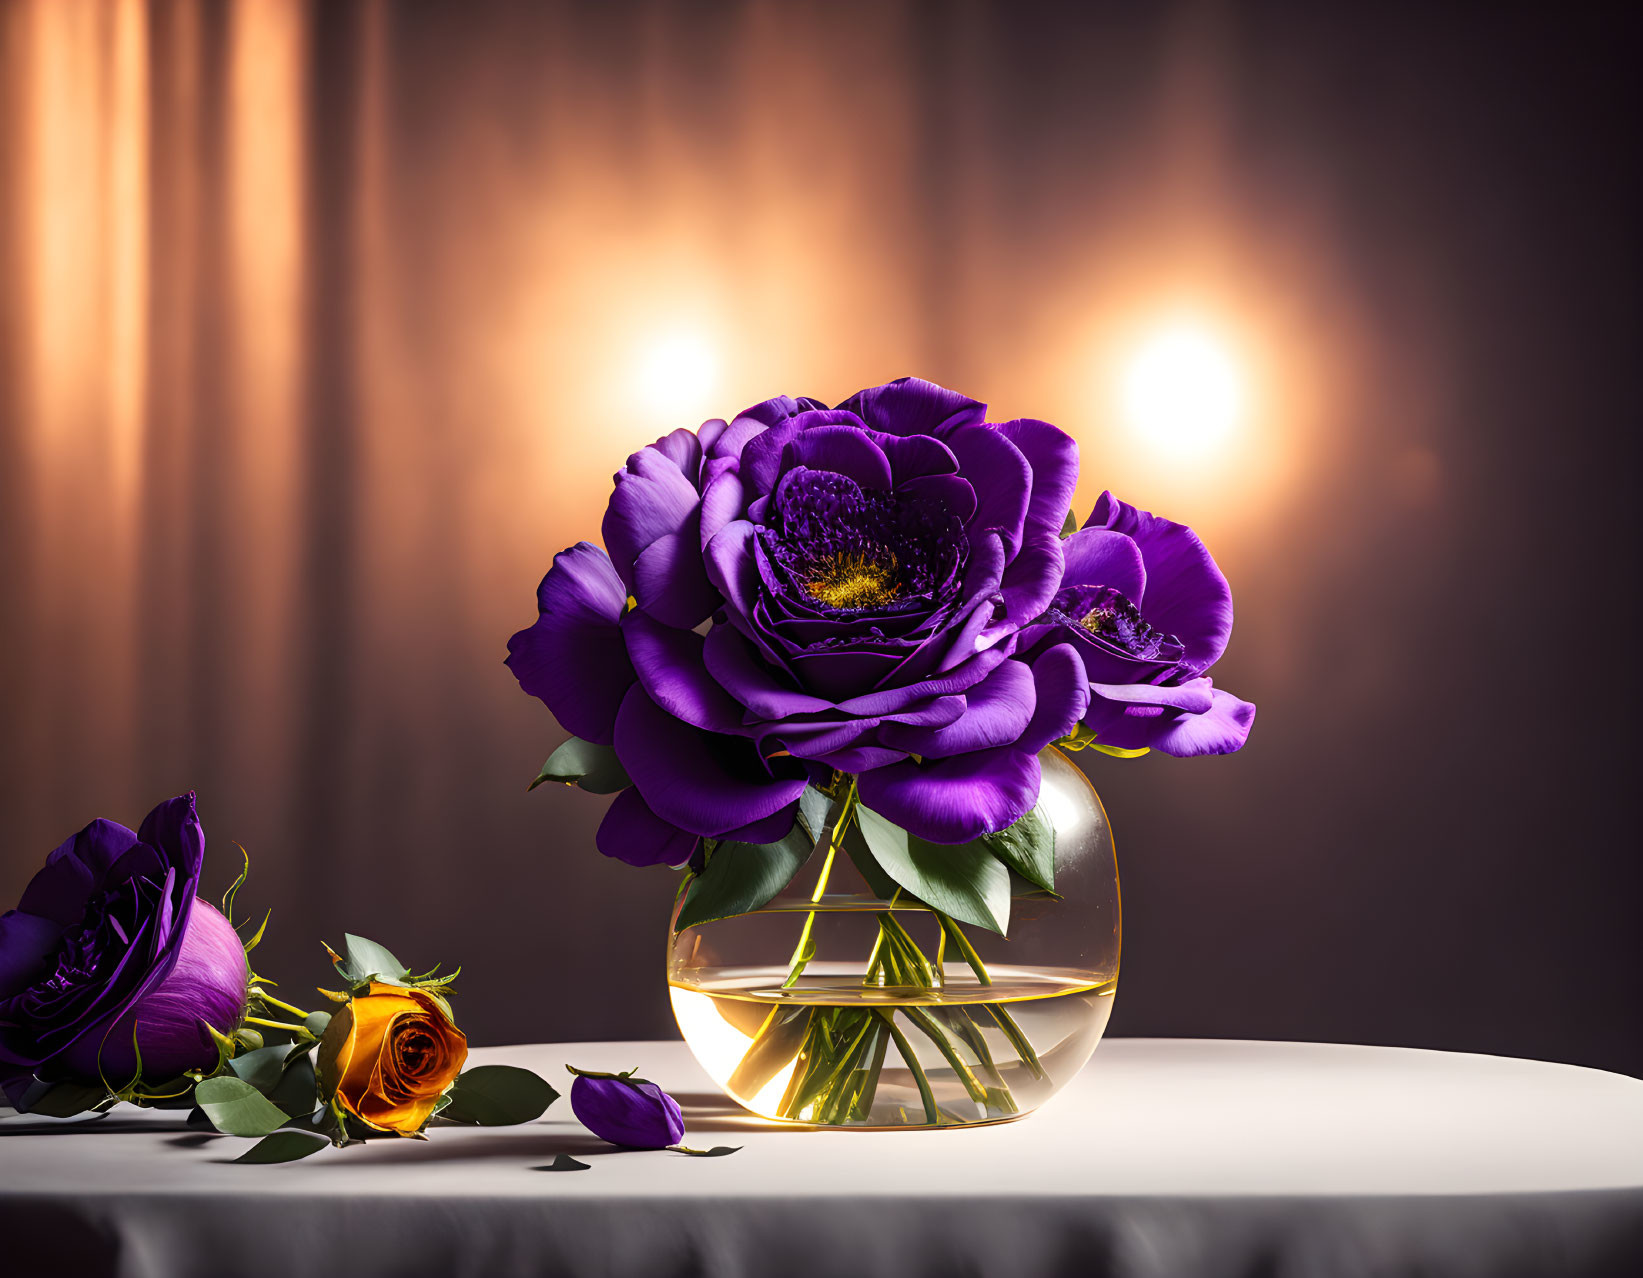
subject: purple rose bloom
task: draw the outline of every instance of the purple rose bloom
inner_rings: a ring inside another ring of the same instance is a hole
[[[1141,511],[1103,493],[1085,526],[1064,542],[1065,574],[1053,602],[1023,642],[1031,650],[1072,644],[1090,684],[1090,703],[1083,721],[1101,744],[1128,749],[1153,748],[1180,757],[1234,752],[1245,743],[1255,716],[1256,706],[1214,687],[1206,672],[1224,652],[1231,634],[1233,611],[1230,588],[1204,544],[1190,528]]]
[[[112,821],[96,820],[54,850],[26,889],[17,909],[0,916],[0,1081],[15,1104],[31,1078],[96,1082],[101,1074],[118,1086],[136,1071],[133,1027],[147,1080],[163,1080],[216,1064],[218,1053],[207,1024],[228,1035],[240,1025],[248,996],[244,948],[226,918],[195,896],[203,862],[204,838],[191,793],[158,804],[136,833]]]
[[[617,798],[599,834],[600,850],[637,864],[682,864],[702,836],[771,841],[787,833],[805,780],[839,771],[857,774],[862,801],[925,839],[955,844],[1017,821],[1038,798],[1038,750],[1072,729],[1087,707],[1088,690],[1070,645],[1052,645],[1016,660],[1019,631],[1049,607],[1063,574],[1059,530],[1077,479],[1077,445],[1043,421],[985,422],[985,406],[926,382],[904,379],[857,394],[831,410],[810,399],[775,399],[695,433],[677,431],[629,458],[603,524],[609,559],[586,542],[558,556],[539,592],[540,621],[511,639],[509,663],[525,690],[542,698],[567,730],[613,748],[635,784]]]
[[[598,1137],[613,1144],[640,1149],[661,1149],[676,1145],[683,1139],[685,1128],[681,1110],[677,1102],[652,1082],[620,1075],[586,1074],[572,1070],[578,1075],[572,1085],[570,1097],[573,1112],[578,1120]]]

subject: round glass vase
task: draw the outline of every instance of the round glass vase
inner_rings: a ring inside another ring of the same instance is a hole
[[[765,1118],[807,1125],[865,1129],[944,1127],[1010,1121],[1038,1108],[1083,1068],[1110,1018],[1119,964],[1121,930],[1119,888],[1112,836],[1100,799],[1081,771],[1059,750],[1043,751],[1041,808],[1055,831],[1053,895],[1014,874],[1007,936],[954,920],[895,890],[870,861],[863,873],[860,832],[850,830],[833,856],[812,855],[787,888],[759,910],[669,932],[668,978],[675,1017],[687,1045],[714,1082],[739,1104]]]

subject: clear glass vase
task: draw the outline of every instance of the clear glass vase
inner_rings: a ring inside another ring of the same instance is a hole
[[[735,1101],[763,1117],[802,1124],[872,1129],[968,1125],[1012,1120],[1039,1107],[1085,1065],[1108,1023],[1118,973],[1121,928],[1118,878],[1110,829],[1096,791],[1068,757],[1052,747],[1043,753],[1042,807],[1055,831],[1054,895],[1015,877],[1007,936],[959,922],[895,890],[875,892],[851,855],[813,856],[786,889],[760,910],[669,932],[668,973],[673,1007],[682,1035],[707,1074]]]

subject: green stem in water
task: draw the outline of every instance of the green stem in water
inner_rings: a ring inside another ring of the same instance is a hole
[[[879,1011],[899,1052],[911,1071],[918,1089],[928,1123],[933,1126],[940,1125],[940,1116],[928,1078],[911,1045],[894,1021],[892,1010],[880,1008]]]
[[[1029,1040],[1003,1005],[995,1003],[985,1005],[988,1012],[1009,1040],[1023,1062],[1036,1078],[1044,1078],[1043,1067]],[[943,934],[953,940],[982,985],[991,985],[993,980],[984,962],[954,920],[945,915],[938,914]]]
[[[975,1076],[968,1064],[964,1061],[951,1038],[926,1008],[914,1006],[903,1009],[910,1022],[930,1039],[955,1073],[973,1101],[985,1105],[988,1100],[987,1089]]]
[[[995,1003],[986,1005],[987,1010],[1011,1043],[1021,1060],[1036,1077],[1041,1079],[1046,1075],[1043,1067],[1028,1038],[1003,1005]]]

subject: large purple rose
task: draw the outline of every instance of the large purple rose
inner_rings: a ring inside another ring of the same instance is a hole
[[[926,382],[905,379],[859,393],[831,410],[810,399],[770,400],[729,421],[674,433],[629,458],[604,523],[609,559],[586,542],[557,557],[539,592],[540,620],[510,641],[510,664],[525,690],[542,698],[568,730],[613,749],[635,784],[617,798],[600,833],[601,850],[634,863],[682,863],[700,836],[773,840],[788,830],[806,778],[844,771],[858,776],[861,801],[923,838],[954,844],[1013,823],[1037,801],[1039,749],[1072,729],[1087,707],[1088,689],[1069,645],[1040,645],[1027,660],[1016,655],[1020,631],[1049,607],[1063,575],[1059,535],[1077,477],[1077,447],[1066,434],[1038,420],[986,423],[984,405]]]
[[[1084,723],[1100,744],[1123,749],[1154,748],[1174,756],[1230,753],[1243,746],[1255,717],[1256,707],[1214,686],[1206,673],[1227,647],[1234,617],[1230,588],[1205,546],[1190,528],[1133,508],[1104,492],[1083,528],[1063,542],[1065,573],[1050,608],[1022,641],[1029,651],[1072,645],[1089,681],[1091,697]]]
[[[52,852],[15,909],[0,916],[0,1081],[15,1105],[34,1076],[49,1081],[126,1083],[135,1072],[134,1029],[145,1078],[158,1081],[217,1063],[218,1051],[207,1026],[231,1035],[245,1013],[248,975],[243,947],[227,919],[196,895],[204,854],[204,839],[192,793],[158,804],[136,833],[112,821],[96,820]]]

